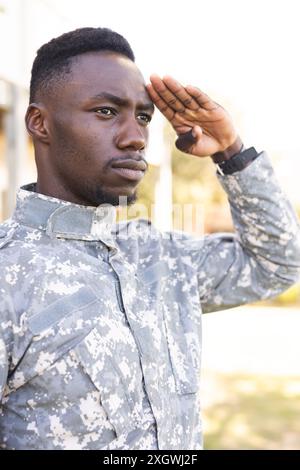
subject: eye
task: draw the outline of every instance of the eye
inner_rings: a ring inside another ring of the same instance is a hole
[[[142,121],[144,125],[145,124],[149,124],[151,122],[152,116],[152,115],[145,113],[141,113],[138,115],[138,119]]]
[[[110,116],[116,115],[116,111],[112,108],[108,107],[100,107],[102,108],[97,108],[93,110],[98,114],[102,115],[103,116],[112,117]]]

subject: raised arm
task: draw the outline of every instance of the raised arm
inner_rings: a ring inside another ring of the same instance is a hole
[[[227,193],[236,232],[235,234],[216,234],[207,236],[198,241],[188,237],[178,244],[182,250],[192,257],[192,264],[197,271],[201,302],[204,311],[212,311],[230,307],[277,295],[299,279],[300,269],[300,246],[299,225],[297,216],[278,183],[271,164],[266,154],[262,152],[251,164],[247,164],[244,169],[228,174],[219,175],[220,182]],[[212,156],[214,160],[220,163],[244,155],[246,151],[242,150],[242,143],[227,112],[219,105],[198,89],[192,86],[184,87],[171,77],[160,78],[155,75],[151,77],[151,83],[148,87],[149,94],[158,108],[170,122],[178,136],[176,146],[185,152],[198,157]]]

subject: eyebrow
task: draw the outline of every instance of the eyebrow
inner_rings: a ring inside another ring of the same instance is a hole
[[[102,99],[106,99],[115,104],[121,107],[123,106],[127,106],[128,104],[128,100],[115,95],[107,92],[102,92],[97,94],[90,98],[92,100]],[[137,105],[138,110],[139,109],[146,110],[153,112],[155,108],[153,103],[150,101],[142,103],[141,103]]]

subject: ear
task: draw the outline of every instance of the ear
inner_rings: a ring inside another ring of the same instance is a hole
[[[32,137],[32,138],[48,144],[49,142],[49,131],[47,115],[45,107],[41,104],[32,103],[29,106],[26,113],[25,118],[26,127],[28,132]]]

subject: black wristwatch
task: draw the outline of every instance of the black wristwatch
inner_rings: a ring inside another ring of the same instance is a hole
[[[253,146],[235,155],[229,159],[223,162],[218,163],[217,165],[219,173],[226,175],[232,174],[242,170],[252,163],[259,155],[259,154]]]

